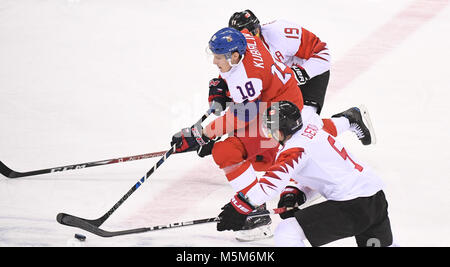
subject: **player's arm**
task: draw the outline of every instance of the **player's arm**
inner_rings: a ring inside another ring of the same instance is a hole
[[[303,148],[296,147],[288,149],[279,155],[275,164],[265,172],[265,174],[260,178],[258,183],[249,190],[246,195],[251,203],[257,206],[261,205],[281,193],[289,183],[292,177],[294,177],[294,170],[301,167],[300,164],[301,158],[304,151]]]
[[[315,34],[301,27],[301,42],[295,56],[302,59],[306,59],[306,62],[293,68],[293,69],[296,74],[300,84],[308,80],[329,70],[330,70],[330,54],[326,43],[321,41]]]
[[[228,204],[223,207],[222,211],[219,215],[220,220],[217,225],[217,231],[232,230],[237,231],[241,229],[244,224],[248,214],[250,214],[257,206],[261,205],[277,195],[286,187],[294,173],[295,169],[300,167],[300,162],[302,154],[304,150],[301,148],[292,148],[283,152],[278,158],[276,162],[247,193],[245,196],[240,192],[235,195]]]
[[[254,101],[247,101],[244,103],[233,103],[225,113],[223,116],[217,118],[206,126],[204,129],[204,134],[210,138],[214,138],[219,137],[224,135],[238,130],[243,129],[256,122],[258,117],[259,112],[260,100]]]
[[[203,128],[200,123],[192,126],[183,129],[172,137],[171,147],[172,146],[177,143],[176,151],[177,153],[196,150],[199,156],[202,157],[210,155],[215,141],[204,134]],[[210,106],[214,109],[216,114],[218,114],[225,109],[227,103],[232,101],[229,95],[228,87],[225,80],[224,81],[221,77],[210,80],[209,85],[209,90],[208,101]]]

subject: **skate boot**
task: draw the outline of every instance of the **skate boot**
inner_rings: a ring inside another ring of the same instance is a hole
[[[254,217],[249,217],[246,222],[242,229],[242,230],[236,232],[236,236],[235,236],[238,241],[245,242],[268,238],[272,237],[273,235],[271,227],[272,219],[271,221],[270,215],[266,215],[262,216]],[[259,212],[266,209],[266,205],[264,204],[260,206],[254,211]]]
[[[353,107],[343,112],[333,115],[332,118],[342,117],[342,116],[348,119],[350,124],[350,130],[356,134],[358,138],[362,143],[364,145],[376,144],[376,139],[373,127],[370,118],[369,114],[367,110],[364,106],[360,106],[359,108]]]

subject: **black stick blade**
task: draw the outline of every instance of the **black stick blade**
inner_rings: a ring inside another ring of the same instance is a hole
[[[5,176],[9,178],[15,178],[18,177],[14,174],[17,174],[9,168],[2,162],[0,160],[0,173]]]
[[[122,235],[134,234],[139,233],[145,232],[151,230],[150,228],[139,228],[121,231],[116,231],[112,232],[103,230],[96,226],[92,224],[87,220],[71,215],[63,213],[59,213],[56,219],[58,223],[68,226],[79,228],[101,237],[112,237]]]
[[[92,228],[92,226],[94,227],[96,226],[92,225],[87,221],[81,218],[71,215],[64,213],[58,213],[56,219],[58,223],[65,225],[79,228],[89,231],[88,229]]]
[[[104,237],[111,237],[111,235],[106,231],[104,231],[96,226],[90,223],[86,220],[75,216],[63,213],[59,213],[56,218],[57,222],[63,225],[79,228],[83,230],[87,231],[99,236]]]

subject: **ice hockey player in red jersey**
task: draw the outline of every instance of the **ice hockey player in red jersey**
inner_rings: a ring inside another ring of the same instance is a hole
[[[218,231],[231,230],[240,230],[248,215],[258,206],[274,197],[280,196],[279,207],[295,207],[302,204],[315,192],[320,193],[327,201],[301,209],[296,208],[281,214],[283,220],[275,229],[275,242],[277,246],[304,246],[304,240],[308,240],[312,246],[320,246],[339,239],[354,236],[358,246],[389,246],[393,244],[393,240],[387,208],[388,204],[383,191],[384,186],[382,181],[369,166],[363,163],[320,127],[321,121],[319,116],[306,122],[302,121],[302,114],[296,105],[287,101],[281,101],[268,108],[264,115],[263,124],[266,133],[281,144],[275,164],[267,170],[263,176],[244,193],[240,192],[234,196],[230,202],[223,207],[217,227]],[[292,177],[296,183],[289,184]]]
[[[178,152],[199,148],[198,153],[202,156],[211,154],[216,164],[222,169],[235,192],[245,192],[257,182],[255,171],[265,171],[267,167],[272,165],[277,151],[278,144],[269,138],[263,137],[260,127],[260,114],[273,102],[288,100],[295,104],[299,109],[303,109],[303,101],[301,93],[298,88],[294,73],[282,63],[274,60],[259,38],[251,34],[245,29],[241,32],[232,28],[225,28],[220,30],[211,37],[209,45],[213,58],[213,63],[219,68],[220,78],[213,79],[210,83],[210,100],[221,104],[224,111],[226,102],[232,103],[224,114],[213,121],[204,128],[198,125],[188,128],[178,135],[174,136],[172,144],[179,144]],[[270,224],[270,217],[266,216],[243,226],[243,229],[258,228],[257,226]],[[272,236],[270,227],[265,227],[261,236]],[[227,138],[218,142],[214,143],[213,139],[228,134]]]
[[[209,42],[209,47],[213,56],[213,62],[219,69],[220,76],[210,81],[209,102],[219,103],[220,110],[225,110],[227,103],[231,104],[223,116],[219,117],[204,128],[199,124],[185,129],[173,136],[171,145],[177,144],[177,152],[196,150],[200,156],[212,154],[214,161],[224,172],[230,184],[235,191],[246,193],[257,181],[254,171],[264,171],[273,164],[277,150],[278,144],[273,139],[262,136],[260,125],[261,114],[271,103],[286,100],[295,104],[301,111],[303,107],[303,99],[292,70],[282,63],[274,59],[261,40],[245,29],[241,32],[232,28],[223,28],[212,36]],[[244,225],[243,229],[248,230],[254,229],[255,236],[271,236],[270,227],[262,227],[269,225],[271,221],[269,216],[249,220],[248,225]],[[309,116],[316,112],[309,109],[304,111],[304,120],[307,121]],[[227,135],[226,139],[216,143],[213,139]],[[239,239],[244,241],[244,236]]]
[[[278,20],[265,24],[261,25],[259,20],[252,11],[247,9],[243,11],[234,13],[229,20],[229,26],[239,30],[246,29],[256,36],[260,37],[275,59],[290,67],[294,72],[300,88],[302,92],[305,108],[312,109],[320,115],[323,106],[330,75],[330,52],[326,43],[322,41],[313,33],[297,24],[283,20]],[[375,144],[376,138],[373,130],[370,125],[360,124],[353,122],[361,116],[361,112],[368,117],[367,110],[361,106],[362,110],[354,109],[333,115],[331,119],[323,119],[324,126],[334,137],[348,130],[353,131],[364,145]]]

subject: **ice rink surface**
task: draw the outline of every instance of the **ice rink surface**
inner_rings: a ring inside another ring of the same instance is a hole
[[[295,22],[318,35],[330,48],[332,59],[331,77],[322,117],[328,117],[349,107],[365,104],[370,111],[378,140],[378,144],[365,147],[349,132],[339,138],[358,158],[372,166],[385,181],[394,237],[401,246],[450,246],[450,169],[449,108],[450,8],[447,0],[389,0],[251,1],[233,0],[224,2],[204,1],[46,0],[0,0],[0,160],[17,171],[26,171],[164,150],[168,149],[171,136],[181,128],[192,125],[207,108],[208,81],[219,73],[205,51],[209,37],[225,25],[233,12],[250,8],[263,23],[281,18]],[[244,243],[237,242],[232,232],[216,232],[215,223],[112,238],[102,238],[80,230],[58,224],[55,219],[60,211],[91,219],[98,218],[113,206],[156,162],[155,158],[100,167],[15,179],[0,177],[0,246],[68,246],[75,232],[87,235],[85,246],[274,246],[273,239]],[[171,156],[101,227],[108,230],[120,230],[216,216],[234,193],[211,157],[201,159],[194,153]],[[354,239],[348,238],[326,246],[355,246]],[[274,216],[274,227],[280,219]]]

